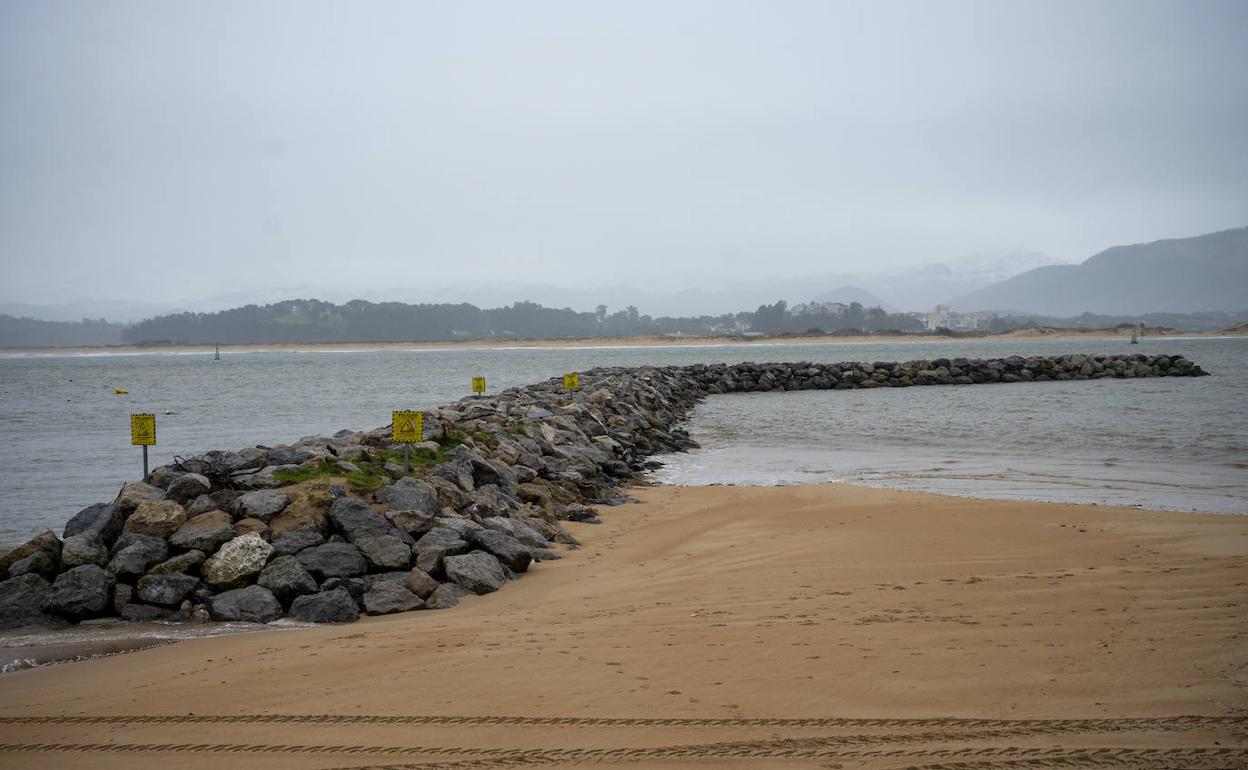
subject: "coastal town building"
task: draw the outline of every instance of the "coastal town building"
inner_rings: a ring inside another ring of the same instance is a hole
[[[987,328],[996,314],[990,311],[980,311],[965,313],[953,311],[948,305],[940,304],[932,311],[922,316],[927,330],[934,331],[941,328],[958,331],[969,331]]]

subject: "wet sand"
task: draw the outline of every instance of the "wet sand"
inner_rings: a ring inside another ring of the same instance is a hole
[[[368,619],[354,625],[204,639],[0,677],[0,765],[7,768],[306,767],[573,767],[616,762],[635,767],[1248,767],[1248,518],[1050,504],[969,500],[841,485],[774,488],[652,488],[636,490],[643,503],[605,510],[602,525],[572,525],[585,546],[489,596],[465,600],[457,609]]]

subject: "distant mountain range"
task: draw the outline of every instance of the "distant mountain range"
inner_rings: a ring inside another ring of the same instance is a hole
[[[395,299],[410,302],[446,301],[449,297],[483,306],[501,306],[524,298],[547,306],[591,310],[599,303],[607,305],[612,311],[631,305],[654,317],[712,315],[750,309],[782,299],[793,305],[814,301],[851,303],[855,300],[866,307],[880,306],[889,311],[932,309],[935,305],[1042,265],[1058,264],[1059,260],[1038,252],[1016,249],[999,252],[972,255],[948,261],[870,273],[818,273],[792,277],[756,277],[745,280],[722,280],[721,276],[709,275],[701,287],[667,292],[622,285],[610,285],[575,289],[540,283],[499,282],[495,284],[477,283],[438,287],[421,287],[383,297],[364,296],[372,300]]]
[[[572,288],[537,282],[473,282],[450,286],[388,286],[359,290],[298,285],[280,287],[250,286],[180,304],[171,299],[160,304],[84,299],[52,306],[0,301],[0,314],[54,321],[77,321],[84,318],[130,323],[178,311],[213,312],[249,304],[264,305],[275,297],[316,296],[335,303],[358,299],[380,302],[471,303],[483,308],[504,307],[525,299],[545,306],[593,313],[602,304],[612,313],[631,307],[650,317],[691,317],[750,311],[783,299],[791,306],[811,302],[858,302],[865,307],[881,307],[890,312],[931,310],[936,304],[948,304],[958,311],[984,310],[1068,318],[1087,312],[1111,316],[1248,310],[1248,227],[1195,237],[1111,248],[1079,264],[1067,264],[1042,253],[1021,248],[871,273],[818,273],[795,277],[758,277],[737,281],[726,275],[709,275],[698,288],[667,291],[623,285]]]
[[[956,298],[950,303],[956,311],[1010,311],[1066,317],[1088,312],[1112,315],[1152,313],[1188,313],[1204,311],[1236,311],[1248,308],[1248,227],[1187,238],[1156,241],[1152,243],[1112,247],[1077,265],[1042,266]]]
[[[1064,264],[1061,260],[1039,252],[1022,249],[1014,249],[1005,251],[970,255],[945,262],[931,263],[863,276],[850,284],[860,286],[900,308],[911,311],[930,311],[934,306],[1036,268],[1049,265]]]

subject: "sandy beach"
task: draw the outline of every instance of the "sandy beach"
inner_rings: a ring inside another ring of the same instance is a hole
[[[491,595],[467,600],[453,610],[368,619],[354,625],[212,638],[0,677],[0,764],[7,768],[187,767],[326,768],[546,766],[628,763],[630,767],[1248,767],[1248,521],[1245,517],[961,499],[839,485],[773,488],[646,488],[635,490],[642,503],[607,510],[601,525],[571,525],[584,545]]]
[[[219,349],[224,353],[276,351],[326,352],[536,348],[557,349],[629,347],[672,347],[691,346],[861,344],[965,342],[1040,339],[1057,341],[1122,340],[1129,338],[1129,333],[1100,329],[1086,330],[1030,328],[998,334],[955,336],[928,334],[838,334],[746,337],[724,337],[647,335],[628,337],[608,337],[557,339],[504,339],[445,341],[222,344]],[[125,355],[158,353],[173,354],[213,353],[217,348],[212,345],[170,345],[148,346],[120,345],[100,347],[0,348],[0,355]],[[1245,331],[1237,329],[1217,332],[1148,332],[1151,338],[1188,338],[1244,336]]]

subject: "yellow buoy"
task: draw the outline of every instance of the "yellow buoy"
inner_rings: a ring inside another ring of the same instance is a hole
[[[119,395],[124,394],[128,394],[128,390],[124,388],[115,388],[114,393]]]

